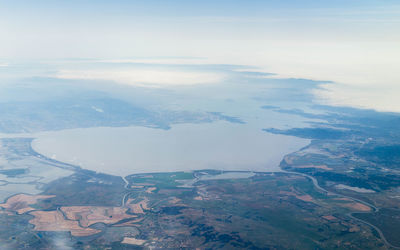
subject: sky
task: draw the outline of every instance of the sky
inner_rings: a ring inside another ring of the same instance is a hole
[[[156,1],[92,0],[48,1],[0,1],[0,68],[21,60],[34,61],[69,58],[112,60],[139,58],[192,58],[191,63],[234,64],[256,66],[261,71],[277,73],[277,77],[304,78],[335,82],[315,92],[316,99],[322,102],[400,112],[400,75],[397,71],[400,67],[400,2],[380,0],[342,0],[322,1],[300,0],[262,0],[230,1],[222,0],[186,1],[170,0]]]

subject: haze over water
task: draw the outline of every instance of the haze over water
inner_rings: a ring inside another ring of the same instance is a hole
[[[279,171],[279,164],[285,154],[295,151],[308,144],[309,140],[288,136],[272,134],[256,130],[245,124],[233,124],[225,122],[217,122],[206,124],[185,124],[175,125],[169,130],[165,130],[141,127],[108,128],[104,127],[99,128],[75,129],[52,132],[41,133],[33,143],[34,150],[48,157],[73,164],[79,165],[83,168],[114,175],[124,176],[136,173],[182,171],[209,169],[259,171]]]

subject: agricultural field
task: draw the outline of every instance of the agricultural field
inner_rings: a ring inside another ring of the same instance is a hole
[[[46,248],[61,244],[78,249],[95,249],[109,247],[125,249],[136,248],[263,248],[327,248],[359,246],[363,248],[385,248],[385,245],[373,228],[346,214],[361,212],[363,216],[374,209],[361,202],[335,193],[328,193],[318,189],[308,177],[295,173],[232,172],[211,170],[184,172],[137,174],[128,176],[124,179],[71,167],[72,174],[40,186],[40,194],[13,194],[1,203],[0,222],[9,227],[0,231],[1,245],[18,248]],[[21,159],[39,157],[26,152],[20,155]],[[53,167],[57,167],[59,163],[50,161]],[[18,144],[8,144],[12,147]]]

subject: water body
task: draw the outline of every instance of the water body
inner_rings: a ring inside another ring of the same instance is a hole
[[[4,202],[9,197],[19,193],[22,193],[34,195],[41,193],[42,192],[35,184],[9,183],[11,184],[1,185],[0,188],[0,203]]]
[[[246,124],[234,124],[226,122],[216,122],[207,124],[183,124],[175,125],[169,130],[165,130],[134,126],[130,127],[114,128],[106,127],[73,129],[51,132],[45,132],[35,135],[36,139],[32,143],[34,150],[46,156],[61,161],[81,166],[83,168],[114,175],[125,176],[130,174],[141,173],[181,171],[208,169],[251,171],[279,171],[279,164],[283,156],[307,145],[309,140],[283,135],[276,135],[264,132],[260,128]]]

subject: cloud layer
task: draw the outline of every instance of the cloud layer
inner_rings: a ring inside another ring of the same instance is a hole
[[[117,83],[139,86],[150,87],[155,87],[178,86],[186,85],[207,84],[223,81],[224,77],[221,73],[203,72],[189,71],[169,70],[147,69],[103,69],[101,70],[60,70],[55,76],[62,79],[75,79],[90,80],[113,81]]]

